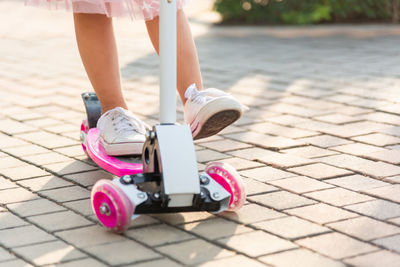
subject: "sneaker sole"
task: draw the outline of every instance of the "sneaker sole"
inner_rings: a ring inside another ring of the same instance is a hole
[[[191,128],[194,141],[195,140],[208,137],[216,134],[240,118],[242,114],[242,109],[240,103],[233,99],[229,97],[225,98],[219,98],[212,102],[208,105],[204,107],[204,109],[200,110],[194,122],[191,123]],[[221,109],[222,106],[225,109]]]
[[[116,156],[135,155],[141,155],[142,153],[144,143],[126,143],[110,144],[101,139],[100,141],[106,153],[111,156]]]
[[[212,116],[207,120],[205,122],[198,132],[194,137],[194,140],[196,140],[204,138],[209,137],[218,133],[225,128],[240,118],[241,114],[242,113],[236,110],[226,110],[221,112],[220,112]]]

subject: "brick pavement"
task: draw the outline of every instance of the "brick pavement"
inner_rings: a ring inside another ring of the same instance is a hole
[[[77,53],[70,14],[22,7],[22,1],[0,1],[2,20],[0,30],[0,265],[5,266],[173,266],[190,265],[213,266],[296,266],[400,266],[400,102],[399,55],[400,27],[387,25],[292,27],[212,27],[210,23],[216,19],[215,13],[206,12],[210,1],[198,1],[188,10],[199,51],[205,84],[230,91],[251,108],[241,120],[217,136],[196,142],[200,170],[211,160],[221,160],[233,164],[243,176],[248,188],[248,202],[237,214],[226,213],[215,215],[204,213],[149,215],[140,217],[124,235],[111,234],[99,226],[90,208],[90,188],[100,178],[113,178],[93,164],[82,152],[79,142],[79,126],[85,112],[79,94],[90,87]],[[142,21],[134,24],[128,19],[118,19],[116,26],[125,94],[132,109],[150,124],[157,122],[157,59],[146,36]]]

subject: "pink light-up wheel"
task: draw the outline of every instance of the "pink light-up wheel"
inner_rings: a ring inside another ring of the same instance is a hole
[[[245,186],[241,177],[235,169],[230,165],[226,163],[220,162],[212,162],[206,165],[205,172],[208,174],[226,190],[231,194],[231,197],[227,211],[235,211],[240,209],[244,205],[246,197],[246,193]]]
[[[98,181],[94,186],[91,193],[91,198],[92,206],[93,210],[101,224],[112,231],[120,233],[125,231],[129,226],[131,222],[131,218],[134,212],[134,207],[123,191],[115,184],[112,181],[103,179]]]
[[[86,136],[88,134],[89,130],[89,125],[87,120],[86,119],[82,121],[81,128],[81,143],[83,151],[88,155],[86,144],[85,139],[84,141],[83,136]]]

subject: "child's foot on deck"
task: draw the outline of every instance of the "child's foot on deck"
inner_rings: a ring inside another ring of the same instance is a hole
[[[145,141],[145,134],[147,125],[138,118],[131,112],[120,107],[118,107],[104,113],[99,119],[97,124],[100,134],[100,141],[107,154],[116,156],[121,155],[138,155],[142,153],[143,145]]]
[[[233,96],[215,88],[210,88],[199,92],[194,84],[186,90],[185,95],[187,99],[184,108],[184,114],[185,122],[189,124],[192,131],[193,139],[205,138],[216,134],[226,127],[230,125],[241,117],[243,110],[243,105],[238,102]]]

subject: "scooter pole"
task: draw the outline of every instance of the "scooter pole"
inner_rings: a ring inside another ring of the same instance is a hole
[[[176,124],[176,99],[177,77],[177,5],[176,0],[160,0],[159,39],[160,67],[160,124]]]

